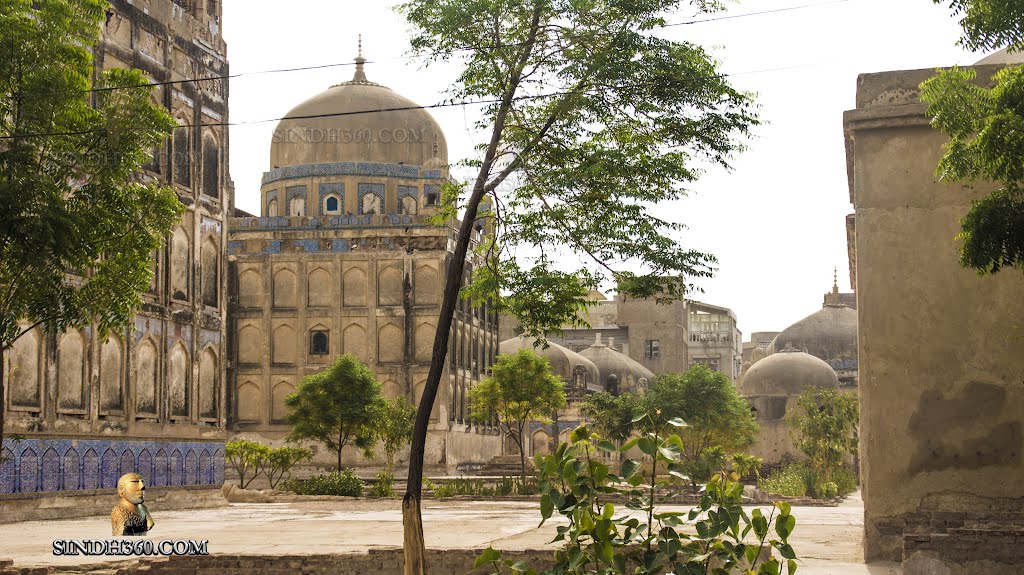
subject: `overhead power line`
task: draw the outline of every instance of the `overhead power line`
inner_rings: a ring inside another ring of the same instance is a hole
[[[87,89],[79,92],[83,93],[105,92],[115,90],[165,86],[179,84],[189,84],[207,81],[214,81],[256,75],[297,72],[340,67],[353,66],[356,62],[343,62],[308,66],[251,71],[232,74],[207,76],[199,78],[177,80],[157,81],[126,86],[115,86]],[[849,2],[851,0],[831,0],[824,2],[808,4],[737,14],[729,14],[663,24],[656,28],[666,28],[765,15],[833,5]],[[511,48],[523,46],[525,42],[495,45],[491,44],[484,44],[464,47],[448,51],[431,52],[430,57],[446,56],[479,50],[486,50]],[[418,56],[402,56],[394,59],[412,59]],[[367,61],[369,65],[377,62]]]
[[[181,124],[177,128],[227,127],[262,124],[277,121],[352,116],[381,113],[492,104],[501,102],[500,98],[470,101],[444,102],[427,105],[404,106],[308,115],[287,116],[243,122],[219,122],[195,124]],[[0,140],[79,135],[105,132],[106,128],[89,130],[57,132],[19,134],[0,136]],[[512,101],[525,101],[562,96],[574,93],[588,94],[598,92],[606,87],[602,87],[576,91],[559,91],[541,94],[525,95],[514,97]],[[697,80],[727,77],[741,75],[774,72],[795,69],[804,66],[789,66],[727,74],[718,74],[688,77],[679,80]],[[635,86],[651,86],[655,83],[642,83]]]

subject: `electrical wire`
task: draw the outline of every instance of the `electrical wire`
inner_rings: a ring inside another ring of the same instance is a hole
[[[285,73],[351,66],[356,65],[355,61],[298,67],[252,71],[233,74],[207,76],[200,78],[149,82],[126,86],[114,86],[88,89],[77,91],[79,93],[92,93],[148,87],[156,87],[179,84],[187,84],[236,78],[255,75]],[[849,2],[851,0],[830,0],[830,1],[738,14],[716,16],[663,24],[655,28],[665,28],[772,14],[797,10],[827,6]],[[459,48],[448,51],[438,51],[430,53],[428,57],[451,56],[457,53],[470,52],[481,50],[503,49],[524,46],[526,42],[513,43],[496,45],[492,44],[484,44]],[[414,59],[422,56],[401,56],[393,59]],[[368,60],[364,63],[373,64],[378,62]]]
[[[191,129],[211,127],[225,127],[253,125],[285,120],[317,119],[322,118],[352,116],[368,114],[432,109],[500,103],[502,100],[496,98],[472,101],[444,102],[426,105],[403,106],[365,110],[303,115],[289,116],[242,122],[219,122],[195,124],[179,124],[176,129],[187,128]],[[19,134],[0,136],[0,140],[22,139],[47,137],[81,135],[107,132],[106,128],[74,131]],[[719,74],[688,77],[684,80],[720,79],[732,76],[781,71],[799,68],[804,66],[788,66],[727,74]],[[516,96],[511,100],[516,101],[534,100],[568,95],[574,93],[588,94],[597,92],[606,87],[575,91],[560,91],[541,94]],[[652,86],[656,83],[642,83],[635,86]]]

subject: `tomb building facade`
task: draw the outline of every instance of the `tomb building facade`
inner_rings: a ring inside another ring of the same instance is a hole
[[[227,433],[225,380],[227,295],[224,279],[225,222],[232,207],[227,148],[228,94],[226,45],[220,32],[222,7],[220,1],[111,0],[99,44],[92,49],[96,73],[113,68],[138,68],[157,83],[151,95],[182,125],[144,168],[144,175],[174,188],[186,209],[163,248],[154,255],[154,276],[132,327],[101,339],[94,326],[56,334],[37,327],[18,340],[6,355],[11,369],[4,400],[5,434],[0,465],[0,517],[13,518],[36,504],[40,493],[63,492],[70,507],[38,510],[38,518],[92,510],[93,495],[103,500],[99,508],[110,507],[103,490],[114,489],[122,473],[140,472],[158,499],[166,497],[165,487],[189,489],[191,504],[197,504],[208,492],[218,494],[224,473],[224,443]]]
[[[233,218],[229,223],[230,344],[236,355],[229,373],[232,428],[246,437],[275,443],[287,436],[285,397],[295,391],[304,376],[326,368],[337,355],[352,353],[375,372],[387,398],[402,397],[417,405],[426,383],[448,265],[453,254],[457,220],[441,226],[432,221],[449,168],[444,133],[428,112],[390,89],[368,80],[360,53],[353,78],[299,103],[277,126],[271,144],[271,169],[262,176],[261,216]],[[488,460],[501,451],[501,441],[495,429],[470,423],[469,390],[484,377],[498,352],[497,315],[488,305],[475,307],[460,299],[451,331],[447,364],[432,412],[426,451],[426,466],[451,471]],[[347,466],[367,463],[354,451],[343,454]],[[474,262],[468,262],[464,282],[470,281]],[[482,220],[475,230],[484,233]]]

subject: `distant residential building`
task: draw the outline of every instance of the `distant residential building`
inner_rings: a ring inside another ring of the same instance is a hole
[[[742,369],[742,335],[738,327],[735,313],[727,308],[701,302],[691,301],[688,306],[688,365],[702,364],[727,375],[735,383]]]

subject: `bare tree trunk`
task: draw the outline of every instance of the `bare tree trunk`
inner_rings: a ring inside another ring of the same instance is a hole
[[[446,275],[446,281],[428,378],[419,402],[410,449],[410,457],[406,492],[403,498],[404,568],[405,575],[426,575],[425,552],[420,506],[422,489],[423,464],[426,436],[430,414],[438,391],[446,357],[449,337],[456,303],[461,285],[469,243],[479,203],[484,195],[484,181],[478,180],[470,197],[459,232],[454,253],[451,257]]]
[[[518,444],[520,453],[521,471],[521,485],[525,486],[526,482],[525,448],[525,441],[523,435],[523,431],[521,428],[519,435],[519,439]]]
[[[340,473],[342,470],[342,453],[344,445],[344,435],[343,431],[339,431],[338,451],[337,460],[337,471]]]
[[[430,414],[436,397],[444,367],[452,322],[465,267],[466,258],[480,202],[487,191],[488,179],[494,166],[508,115],[525,66],[537,36],[541,14],[541,6],[539,2],[535,7],[527,44],[506,88],[493,123],[491,136],[460,225],[454,252],[449,262],[428,377],[418,407],[411,444],[407,488],[403,501],[404,575],[426,575],[425,548],[420,507],[422,488],[423,463],[426,437]],[[501,178],[507,176],[515,166],[506,166]]]

